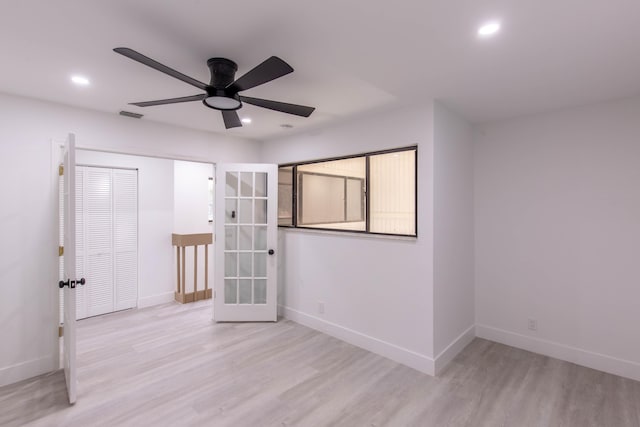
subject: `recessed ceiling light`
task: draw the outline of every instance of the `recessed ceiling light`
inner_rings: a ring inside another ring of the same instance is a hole
[[[71,77],[71,81],[75,84],[81,86],[86,86],[90,84],[90,83],[89,79],[83,76],[78,75],[74,75]]]
[[[249,124],[252,122],[252,119],[247,117],[243,118],[241,120],[242,123]]]
[[[492,21],[486,23],[479,27],[477,34],[478,36],[483,38],[492,36],[499,32],[501,27],[501,26],[500,22],[496,21]]]

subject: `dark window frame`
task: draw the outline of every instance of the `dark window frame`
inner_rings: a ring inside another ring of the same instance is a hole
[[[280,164],[277,168],[292,168],[291,172],[292,176],[292,203],[291,210],[292,218],[291,225],[278,225],[279,228],[325,231],[385,236],[418,238],[418,145],[404,147],[369,152],[351,155]],[[348,230],[329,228],[315,227],[310,227],[298,224],[297,200],[298,198],[298,166],[356,158],[365,157],[365,171],[364,188],[365,202],[364,211],[365,230]],[[385,233],[370,231],[370,197],[369,193],[370,179],[370,156],[397,153],[406,151],[415,151],[414,198],[414,234],[407,234]]]

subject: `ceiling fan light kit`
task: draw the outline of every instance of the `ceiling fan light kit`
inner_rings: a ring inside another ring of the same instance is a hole
[[[211,58],[206,62],[212,76],[208,85],[181,73],[133,50],[125,47],[114,48],[115,52],[127,57],[205,91],[203,94],[154,101],[138,102],[130,104],[142,107],[196,101],[201,100],[206,107],[221,111],[226,128],[242,127],[242,124],[236,111],[242,107],[243,102],[268,109],[304,117],[309,117],[316,108],[264,99],[240,96],[239,92],[249,89],[276,79],[294,71],[286,62],[275,56],[269,58],[236,80],[237,63],[225,58]]]

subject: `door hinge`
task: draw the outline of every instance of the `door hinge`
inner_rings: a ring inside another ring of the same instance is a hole
[[[58,170],[58,172],[59,176],[63,176],[64,174],[64,166],[61,164],[60,163]]]
[[[64,248],[63,246],[59,246],[58,250],[58,254],[59,256],[63,256],[64,254]]]
[[[60,325],[58,329],[58,335],[59,337],[63,337],[63,333],[64,329],[63,330],[63,325]]]
[[[216,292],[214,289],[213,294],[213,299],[217,298],[216,297]]]

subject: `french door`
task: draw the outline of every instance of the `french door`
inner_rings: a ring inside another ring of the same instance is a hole
[[[216,166],[215,264],[214,287],[214,321],[277,321],[277,166],[264,164],[220,164]]]

